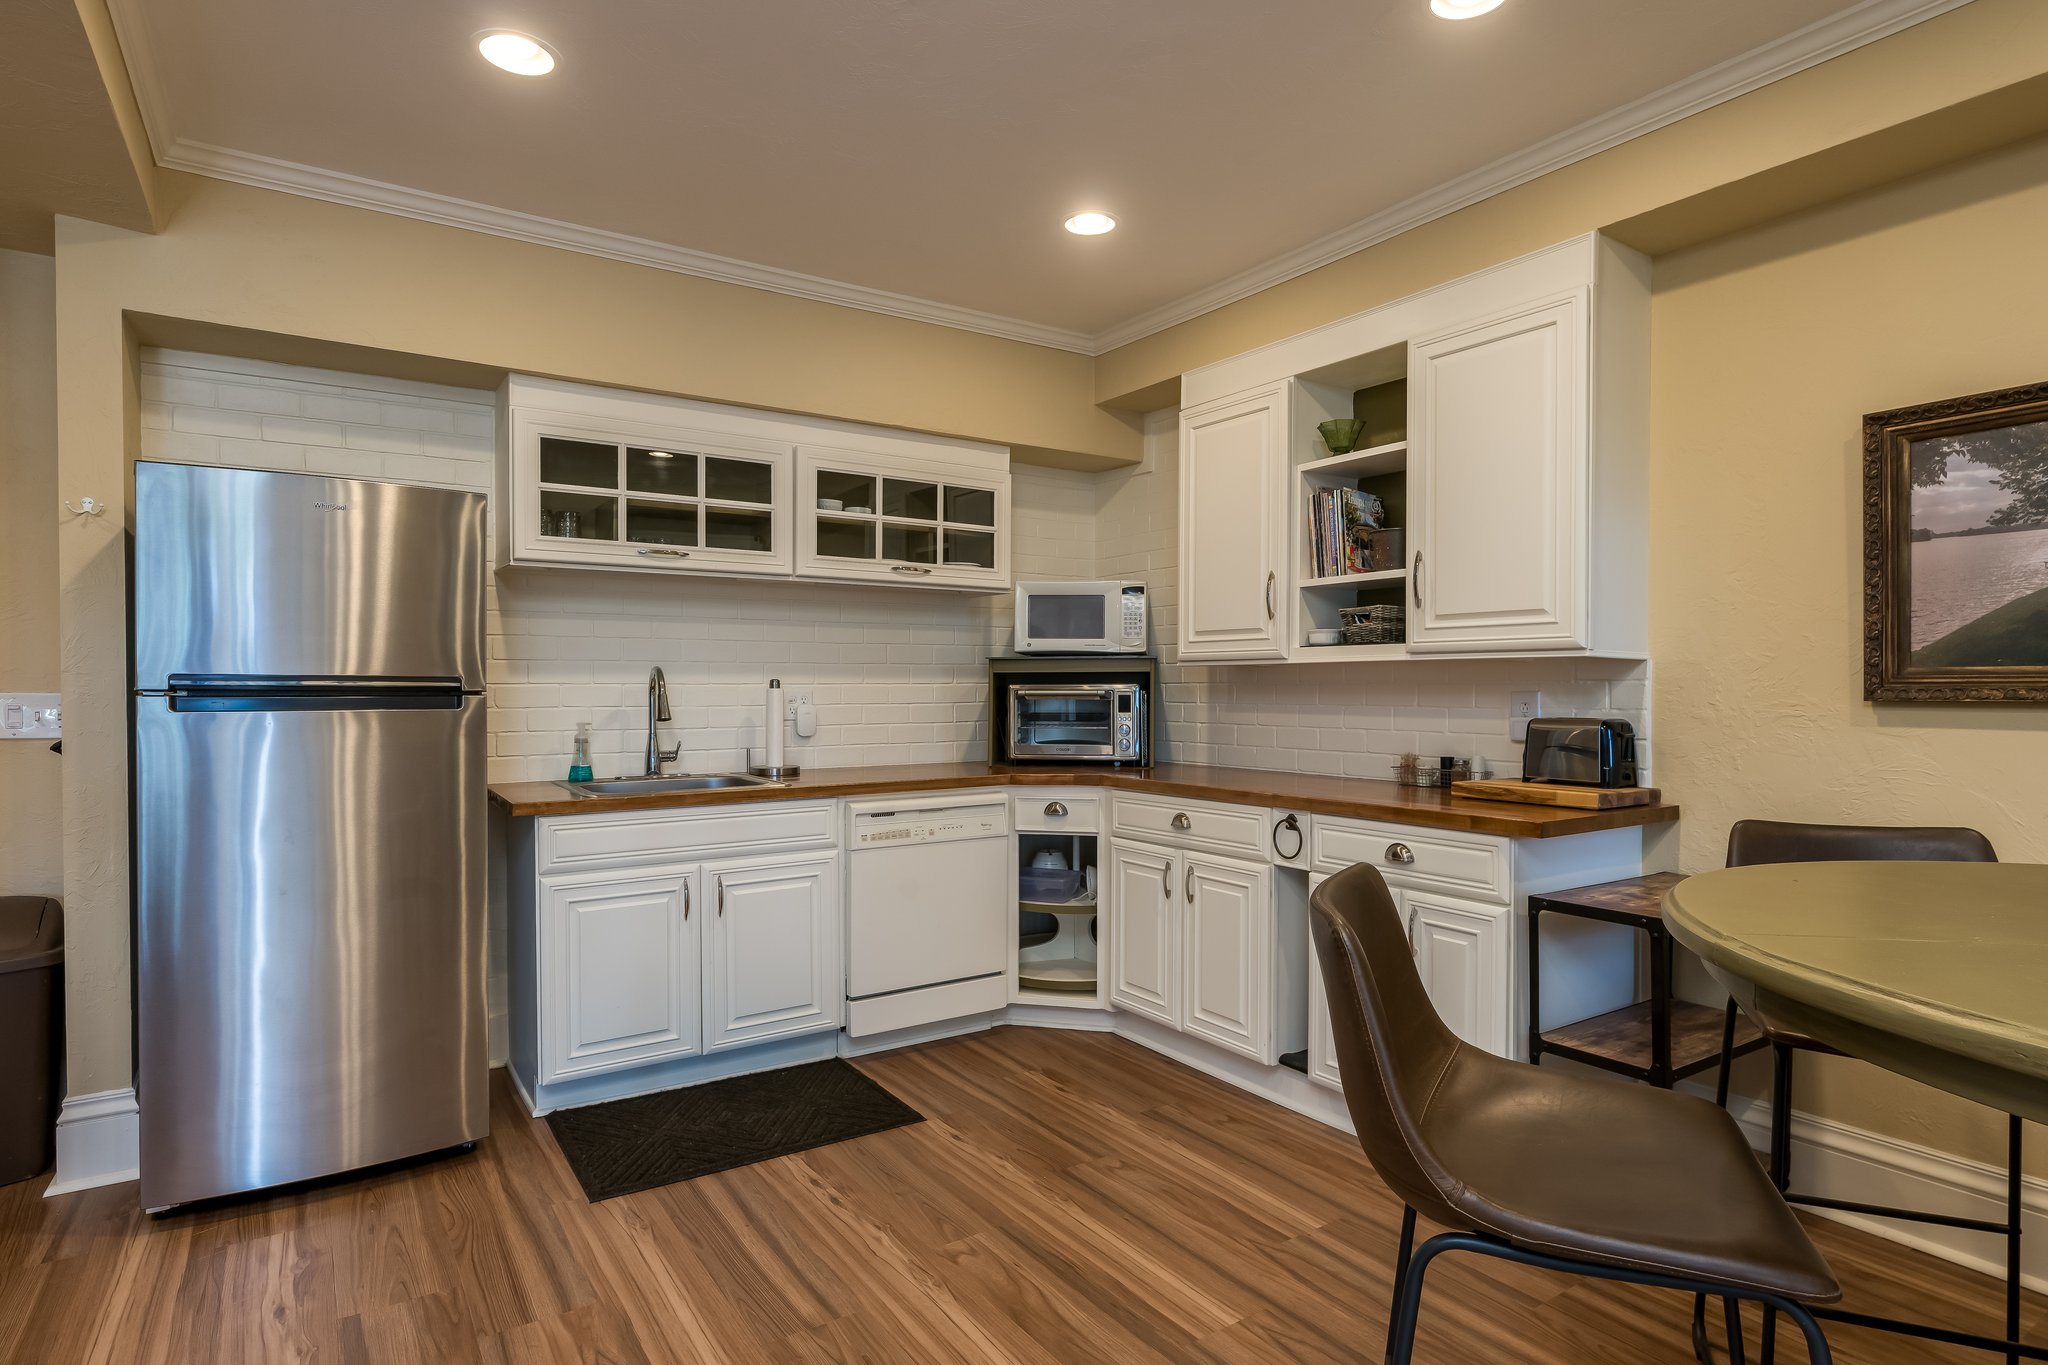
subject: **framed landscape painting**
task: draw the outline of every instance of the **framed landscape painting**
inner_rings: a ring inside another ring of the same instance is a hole
[[[2048,383],[1868,415],[1864,419],[1865,497],[1865,698],[1874,701],[2048,701]]]

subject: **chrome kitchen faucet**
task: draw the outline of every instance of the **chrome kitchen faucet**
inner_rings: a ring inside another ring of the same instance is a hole
[[[648,685],[648,731],[645,776],[661,776],[663,765],[679,758],[680,742],[667,749],[660,748],[658,724],[670,720],[671,716],[664,672],[658,665],[650,670]]]

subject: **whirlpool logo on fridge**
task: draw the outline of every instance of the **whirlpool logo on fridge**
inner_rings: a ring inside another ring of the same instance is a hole
[[[343,502],[335,502],[319,501],[313,504],[316,510],[336,512],[341,512],[349,510],[350,504]]]

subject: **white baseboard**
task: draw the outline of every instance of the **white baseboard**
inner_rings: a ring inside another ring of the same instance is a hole
[[[43,1195],[49,1197],[137,1179],[139,1175],[139,1111],[133,1087],[65,1098],[56,1126],[56,1173]]]
[[[838,1055],[843,1058],[864,1056],[988,1030],[1001,1020],[1001,1013],[982,1013],[962,1018],[904,1028],[857,1038],[843,1032],[838,1035]]]
[[[1816,1116],[1795,1112],[1792,1124],[1792,1189],[1796,1193],[1994,1221],[2005,1219],[2006,1175],[2004,1169]],[[1998,1235],[1801,1205],[1806,1210],[2003,1280],[2005,1243]],[[2022,1282],[2031,1290],[2048,1293],[2048,1180],[2029,1175],[2022,1180]],[[1771,1111],[1768,1102],[1735,1100],[1730,1105],[1755,1148],[1767,1151]]]
[[[1114,1033],[1237,1087],[1350,1134],[1355,1131],[1342,1094],[1290,1068],[1266,1065],[1193,1038],[1165,1025],[1128,1012],[1116,1013]]]

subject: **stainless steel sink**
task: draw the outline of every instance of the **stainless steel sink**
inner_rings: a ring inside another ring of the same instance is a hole
[[[558,786],[582,796],[678,793],[736,788],[777,787],[785,784],[770,779],[749,774],[718,774],[712,775],[627,777],[583,782],[557,782]]]

